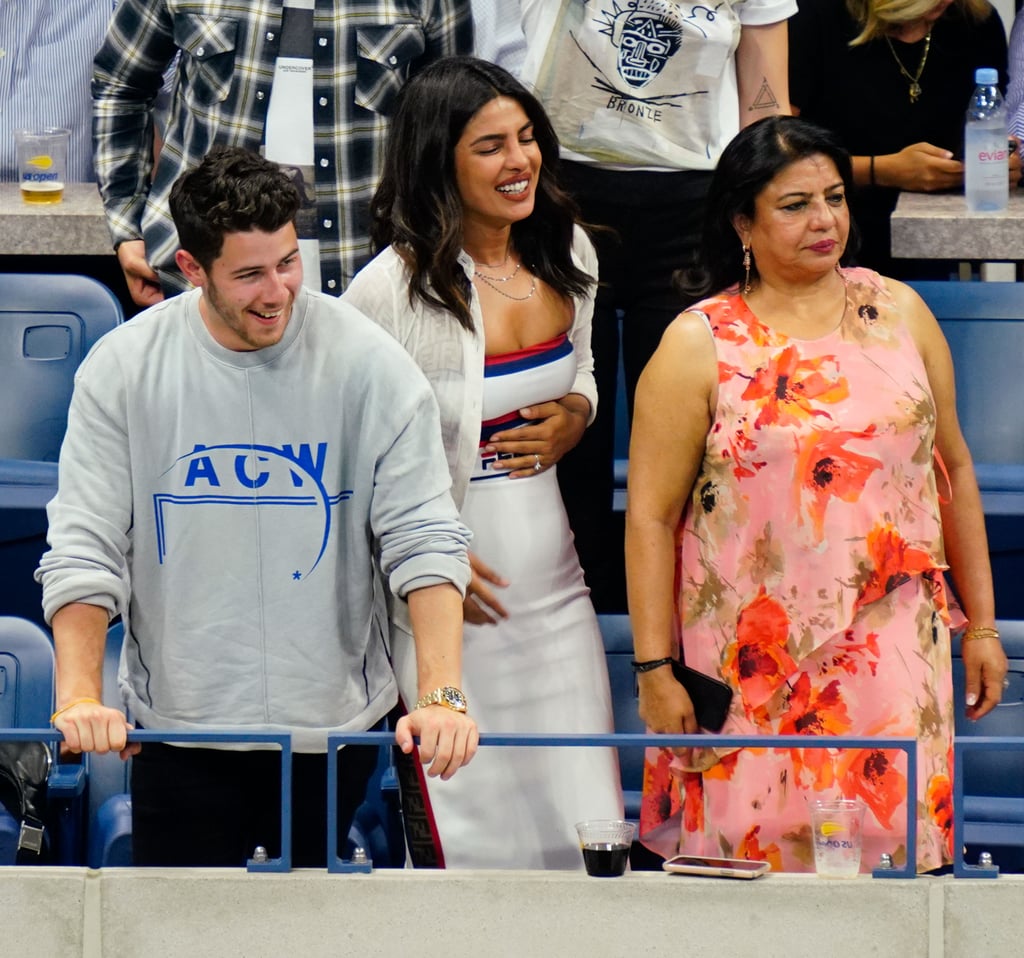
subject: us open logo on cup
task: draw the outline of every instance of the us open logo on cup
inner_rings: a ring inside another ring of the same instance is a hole
[[[833,821],[824,821],[820,827],[820,837],[818,843],[820,847],[836,849],[853,849],[858,845],[852,839],[839,837],[848,834],[848,829],[840,823]]]
[[[23,173],[23,180],[35,183],[41,183],[56,182],[60,176],[54,168],[53,159],[47,155],[38,155],[28,159],[25,164],[33,168]]]
[[[63,192],[63,184],[60,171],[51,156],[47,154],[38,154],[24,160],[21,181],[21,193],[24,201],[30,203],[52,203],[61,201]]]

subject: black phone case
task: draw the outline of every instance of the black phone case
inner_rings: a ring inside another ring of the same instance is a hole
[[[707,731],[716,732],[720,731],[725,722],[733,694],[732,688],[721,680],[713,678],[678,662],[674,661],[672,667],[675,678],[683,685],[693,704],[698,724]]]

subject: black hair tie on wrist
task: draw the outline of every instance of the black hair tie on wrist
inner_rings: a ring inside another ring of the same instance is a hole
[[[644,661],[631,660],[631,665],[634,671],[638,673],[647,672],[665,665],[671,664],[675,661],[671,656],[666,658]]]

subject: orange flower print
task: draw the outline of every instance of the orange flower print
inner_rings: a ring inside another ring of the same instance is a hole
[[[762,584],[755,598],[740,611],[735,642],[731,645],[723,665],[724,674],[739,684],[747,709],[755,709],[769,699],[796,669],[796,664],[787,649],[789,634],[789,620],[785,610],[778,601],[766,595],[765,588]]]
[[[952,783],[947,775],[939,773],[933,776],[928,783],[927,795],[928,815],[935,825],[943,834],[948,853],[952,858],[953,826],[953,792]]]
[[[644,782],[641,815],[642,827],[645,832],[671,818],[680,808],[678,783],[670,768],[674,756],[668,749],[658,749],[656,761],[652,762],[650,757],[653,751],[648,750],[644,768]]]
[[[771,843],[762,848],[759,841],[758,836],[761,829],[761,825],[754,825],[747,832],[737,848],[736,857],[754,861],[768,861],[773,871],[782,871],[782,861],[781,852],[777,844]]]
[[[928,572],[936,568],[934,560],[927,551],[911,546],[891,523],[883,523],[872,528],[867,535],[866,543],[870,567],[867,571],[867,577],[861,586],[855,607],[860,608],[880,599],[907,581],[914,575]]]
[[[902,804],[907,794],[906,778],[890,760],[893,753],[878,749],[856,749],[848,759],[848,764],[841,782],[841,788],[844,795],[863,800],[883,829],[892,828],[892,816]]]
[[[688,772],[683,774],[682,779],[683,802],[682,807],[683,813],[682,817],[684,831],[692,833],[703,831],[705,822],[704,817],[704,793],[702,776],[698,773]]]
[[[813,521],[815,539],[820,542],[824,535],[824,521],[827,506],[834,497],[850,504],[859,499],[871,474],[882,467],[882,461],[842,448],[852,439],[869,439],[875,431],[873,426],[866,430],[857,432],[839,431],[815,432],[802,444],[798,454],[796,473],[798,483],[793,487],[797,497],[797,515],[802,514],[798,504],[801,495],[810,497],[805,509]]]
[[[786,735],[808,734],[813,735],[842,735],[848,733],[852,726],[840,689],[839,680],[830,681],[823,689],[816,690],[811,687],[809,675],[801,673],[790,695],[788,708],[779,726],[779,734]]]
[[[847,630],[845,634],[846,643],[831,658],[830,663],[833,668],[842,670],[851,675],[856,675],[865,664],[872,677],[876,676],[880,656],[879,633],[872,631],[866,633],[862,642],[854,641],[854,634],[852,630]]]
[[[754,426],[759,429],[771,424],[795,425],[814,416],[830,416],[826,411],[815,408],[815,403],[836,403],[848,397],[848,385],[846,379],[838,374],[838,367],[834,357],[828,356],[804,360],[794,345],[789,345],[770,360],[766,367],[760,367],[740,398],[753,402],[761,408]]]

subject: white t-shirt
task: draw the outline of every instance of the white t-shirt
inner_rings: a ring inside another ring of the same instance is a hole
[[[796,0],[706,0],[702,3],[667,0],[634,0],[611,4],[604,0],[521,0],[523,29],[528,43],[522,78],[544,104],[558,132],[565,158],[610,168],[668,170],[712,170],[724,146],[740,130],[735,56],[742,26],[760,26],[784,21],[796,11]]]
[[[285,0],[279,53],[276,63],[265,127],[265,157],[280,164],[293,178],[303,197],[303,203],[296,220],[304,285],[317,291],[321,288],[316,208],[314,160],[313,75],[313,16],[315,0]]]

